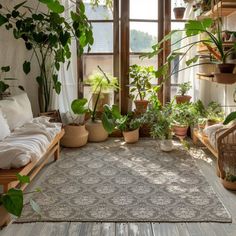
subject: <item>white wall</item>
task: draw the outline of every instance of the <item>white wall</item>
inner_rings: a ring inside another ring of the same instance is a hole
[[[39,111],[38,104],[38,87],[35,78],[39,73],[39,70],[35,60],[33,59],[31,63],[31,72],[27,75],[24,74],[22,67],[24,60],[30,60],[32,52],[27,51],[24,45],[23,40],[19,39],[18,40],[14,39],[13,34],[12,36],[12,31],[7,31],[4,27],[0,27],[0,66],[4,66],[9,65],[11,66],[11,72],[7,75],[17,78],[18,80],[13,82],[14,86],[22,85],[27,93],[31,102],[34,115],[38,115]],[[12,1],[6,0],[1,0],[1,4],[5,6],[9,6],[14,5],[22,1],[17,0]],[[36,7],[39,1],[34,0],[30,0],[29,3],[32,7]],[[11,92],[14,93],[13,88]]]
[[[233,93],[236,88],[236,84],[229,85],[225,85],[207,81],[199,80],[197,82],[199,85],[200,90],[199,91],[199,98],[206,104],[207,104],[211,101],[215,101],[219,102],[222,106],[225,106],[225,112],[228,113],[232,111],[236,111],[236,105],[233,100]],[[236,19],[236,13],[234,14],[229,16],[224,19],[225,29],[233,31],[236,31],[236,23],[235,25]]]

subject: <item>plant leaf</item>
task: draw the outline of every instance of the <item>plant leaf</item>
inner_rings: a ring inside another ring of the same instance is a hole
[[[17,173],[17,175],[16,173],[17,178],[21,184],[28,183],[30,183],[30,177],[28,176],[23,176]]]
[[[23,70],[26,75],[31,71],[31,63],[27,61],[25,61],[23,65]]]
[[[5,66],[1,67],[2,72],[9,72],[10,70],[10,66]]]
[[[2,15],[0,13],[0,26],[1,26],[9,21],[8,20],[8,19]]]
[[[84,99],[77,99],[72,102],[71,107],[71,108],[75,115],[76,114],[83,114],[87,112],[87,109],[84,107],[87,102],[87,99],[83,98]]]
[[[224,121],[223,124],[226,125],[232,121],[236,119],[236,112],[233,112],[229,114]]]

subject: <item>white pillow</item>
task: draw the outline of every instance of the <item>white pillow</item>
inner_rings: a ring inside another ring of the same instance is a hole
[[[211,126],[206,127],[203,131],[203,133],[207,136],[211,136],[212,134],[213,133],[214,133],[218,130],[224,127],[224,126],[221,122],[220,124],[216,124]]]
[[[32,120],[33,116],[30,102],[26,93],[21,93],[21,94],[6,98],[5,100],[1,100],[0,103],[0,107],[7,120],[9,127],[11,131],[18,127],[22,126],[23,124]]]
[[[0,112],[0,141],[1,141],[6,137],[10,135],[10,130],[7,122],[3,115],[1,109]]]

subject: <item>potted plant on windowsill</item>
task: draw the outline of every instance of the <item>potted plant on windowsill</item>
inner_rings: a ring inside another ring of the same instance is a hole
[[[188,95],[185,94],[190,90],[192,86],[191,86],[190,82],[184,82],[186,83],[182,83],[178,85],[179,89],[178,93],[181,95],[176,95],[175,98],[176,98],[176,102],[177,104],[182,103],[188,102],[190,101],[192,97]]]
[[[104,108],[104,112],[102,118],[104,128],[106,129],[108,133],[112,133],[114,129],[119,129],[122,133],[124,137],[125,142],[128,143],[134,143],[138,141],[139,139],[139,130],[141,123],[140,119],[139,118],[135,118],[133,113],[130,113],[126,115],[122,116],[119,111],[119,108],[115,105],[114,104],[111,108],[109,105],[105,105]]]
[[[61,140],[61,145],[65,147],[80,147],[86,145],[88,140],[88,136],[89,134],[85,127],[85,120],[84,122],[85,115],[88,111],[88,110],[85,106],[87,102],[87,99],[77,99],[72,102],[71,107],[72,110],[74,114],[69,113],[68,118],[70,120],[69,124],[65,125],[64,127],[65,133],[62,139]]]
[[[152,89],[151,80],[151,79],[155,78],[154,68],[152,66],[148,67],[146,67],[140,66],[135,64],[135,65],[130,66],[129,72],[130,80],[131,78],[130,89],[131,97],[135,104],[136,108],[136,112],[140,113],[144,113],[146,110],[149,102],[150,101],[146,100],[146,96],[151,89]]]
[[[110,95],[112,91],[115,91],[119,89],[118,80],[117,78],[110,75],[106,73],[106,75],[109,80],[107,80],[104,76],[103,72],[96,71],[88,77],[88,78],[85,82],[85,83],[90,85],[92,90],[92,108],[96,107],[95,106],[98,95],[99,92],[98,87],[101,88],[101,93],[100,93],[98,102],[96,110],[98,111],[96,112],[103,112],[103,106],[106,104],[110,104]]]

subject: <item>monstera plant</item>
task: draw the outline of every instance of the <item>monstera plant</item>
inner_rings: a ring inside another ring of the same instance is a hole
[[[93,42],[93,36],[91,26],[85,14],[85,7],[82,0],[76,1],[76,11],[70,10],[70,19],[64,17],[63,14],[66,10],[63,5],[62,6],[58,0],[38,0],[39,4],[45,5],[48,9],[48,11],[41,11],[39,6],[35,9],[33,9],[27,4],[31,1],[27,0],[16,5],[12,8],[7,7],[0,4],[0,26],[5,26],[6,30],[11,30],[15,39],[19,39],[24,41],[26,49],[32,52],[31,60],[35,56],[40,73],[36,78],[39,86],[39,103],[41,112],[48,111],[51,101],[52,87],[58,95],[61,90],[61,84],[58,78],[58,72],[60,69],[61,63],[67,63],[68,68],[70,65],[71,51],[70,46],[73,39],[76,39],[78,43],[78,54],[82,54],[85,46],[89,49]],[[23,61],[23,69],[26,75],[31,71],[31,61]]]

